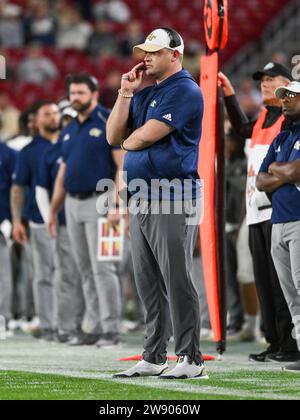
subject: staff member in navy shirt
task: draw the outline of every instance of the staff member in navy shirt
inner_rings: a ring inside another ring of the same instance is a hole
[[[64,342],[71,341],[81,329],[84,313],[84,301],[80,276],[78,269],[73,257],[72,250],[66,227],[65,214],[63,207],[58,216],[58,222],[57,236],[55,239],[55,247],[57,262],[57,268],[58,272],[55,284],[55,293],[57,305],[57,321],[58,333],[57,338],[59,342]],[[39,167],[36,191],[36,199],[41,215],[47,225],[50,212],[50,199],[53,193],[54,185],[62,158],[62,145],[59,140],[42,156]]]
[[[10,200],[10,191],[12,183],[12,176],[15,168],[16,152],[4,144],[0,142],[0,292],[0,315],[4,316],[8,321],[11,317],[11,295],[12,279],[11,264],[9,246],[8,246],[11,234],[11,223]]]
[[[272,255],[281,286],[289,308],[295,326],[294,333],[298,346],[299,352],[294,354],[295,363],[287,367],[287,371],[300,372],[300,270],[300,82],[293,81],[287,86],[279,87],[275,92],[276,96],[281,99],[284,115],[291,125],[277,136],[273,142],[263,163],[256,184],[258,189],[271,195],[273,209],[271,221],[273,225],[272,232]]]
[[[99,216],[106,216],[106,210],[97,206],[99,195],[96,190],[97,182],[105,179],[114,180],[123,164],[123,150],[113,150],[106,141],[106,123],[109,113],[107,109],[98,104],[98,84],[96,79],[86,74],[67,76],[66,83],[72,108],[78,112],[78,117],[71,122],[61,133],[61,140],[63,144],[63,158],[56,181],[52,201],[51,212],[48,225],[50,233],[54,236],[57,222],[57,216],[66,196],[66,202],[65,206],[67,227],[74,255],[81,275],[83,291],[85,298],[86,310],[90,315],[89,319],[94,319],[94,324],[84,325],[83,329],[85,333],[76,344],[92,344],[96,343],[98,347],[113,346],[119,342],[120,313],[121,309],[119,282],[115,264],[111,262],[98,262],[97,257],[97,223]]]
[[[147,331],[144,346],[143,360],[129,370],[119,373],[115,377],[158,376],[169,379],[184,378],[203,378],[205,374],[203,361],[199,346],[200,323],[199,306],[199,299],[191,278],[191,264],[199,220],[193,225],[188,223],[185,211],[176,212],[176,202],[182,203],[183,195],[190,203],[199,196],[199,177],[197,171],[198,153],[203,111],[203,100],[201,90],[190,74],[182,68],[184,45],[182,38],[177,32],[169,28],[160,28],[153,31],[144,43],[133,48],[143,57],[143,61],[122,77],[119,95],[108,122],[108,140],[111,145],[121,145],[127,152],[124,168],[127,172],[128,190],[132,198],[136,198],[135,183],[141,179],[146,185],[137,201],[146,211],[140,211],[130,216],[130,229],[132,240],[132,252],[135,276],[139,293],[144,306]],[[178,357],[177,365],[172,371],[162,374],[167,368],[167,346],[171,333],[171,318],[175,342],[175,351]],[[156,84],[133,94],[141,85],[144,71],[156,80]],[[163,188],[175,179],[179,180],[173,191]],[[168,199],[170,203],[170,213],[165,215],[162,210]],[[179,187],[186,181],[190,188],[182,194]],[[151,188],[153,180],[160,181],[162,188]],[[159,208],[158,214],[151,214],[150,208],[152,204]],[[151,203],[147,201],[151,193]]]
[[[39,134],[34,137],[32,142],[22,149],[18,156],[12,192],[13,234],[15,240],[22,244],[28,243],[28,238],[26,230],[21,219],[23,209],[24,197],[24,191],[26,187],[29,189],[29,201],[28,212],[30,232],[30,240],[33,256],[36,312],[40,320],[43,338],[52,341],[54,338],[55,321],[54,312],[54,297],[53,286],[54,262],[53,257],[54,245],[50,239],[43,219],[38,208],[35,197],[35,188],[37,184],[38,171],[40,160],[44,153],[52,147],[52,142],[57,141],[59,133],[60,114],[57,105],[52,102],[46,101],[41,101],[35,109],[36,115],[36,127]]]

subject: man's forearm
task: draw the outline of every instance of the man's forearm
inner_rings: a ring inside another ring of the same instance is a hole
[[[106,127],[106,134],[108,143],[112,146],[117,146],[121,144],[123,140],[127,137],[128,133],[128,128],[127,126],[128,122],[131,99],[129,98],[124,98],[119,95],[111,113],[108,119]]]
[[[22,218],[22,215],[24,203],[24,190],[22,186],[17,185],[13,185],[11,189],[10,198],[11,209],[12,217],[14,222],[20,222]]]
[[[64,186],[64,180],[66,167],[65,163],[61,163],[61,165],[55,181],[54,189],[51,202],[51,213],[56,215],[59,211],[63,204],[65,199],[66,193]]]
[[[65,199],[66,193],[65,189],[64,189],[63,185],[56,183],[55,186],[51,202],[51,213],[53,214],[57,214],[63,205]]]
[[[275,175],[273,175],[266,173],[259,173],[256,179],[256,188],[260,191],[262,191],[268,193],[272,193],[283,185],[285,184],[285,180],[277,178]]]
[[[300,160],[296,160],[296,161],[285,163],[281,163],[277,162],[270,165],[270,170],[269,168],[270,173],[275,175],[277,177],[285,180],[286,183],[295,183],[300,181]]]
[[[123,146],[125,150],[131,151],[135,151],[142,150],[152,145],[153,143],[154,142],[146,141],[143,137],[143,131],[142,127],[133,132],[123,143]]]
[[[134,131],[123,143],[123,149],[130,151],[135,151],[142,150],[167,137],[171,132],[175,131],[175,128],[163,122],[154,119],[150,119],[142,126]]]
[[[252,133],[253,125],[249,121],[249,120],[244,112],[241,108],[237,100],[236,95],[233,95],[225,97],[225,104],[230,122],[235,132],[243,138],[251,137]]]

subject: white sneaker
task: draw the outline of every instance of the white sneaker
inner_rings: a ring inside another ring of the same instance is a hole
[[[158,376],[162,374],[168,367],[168,363],[167,361],[163,364],[153,364],[148,362],[144,360],[141,360],[141,361],[131,368],[125,371],[113,375],[113,378],[132,378],[137,377],[154,376]]]
[[[178,358],[177,365],[171,371],[164,374],[159,377],[165,379],[207,379],[209,378],[206,371],[203,363],[198,365],[194,362],[190,362],[187,356],[181,356]]]

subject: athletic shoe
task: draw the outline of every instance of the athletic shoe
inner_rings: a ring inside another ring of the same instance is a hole
[[[271,349],[267,349],[267,350],[257,354],[250,354],[249,357],[249,361],[258,362],[262,363],[264,362],[268,362],[270,361],[266,359],[268,355],[274,354],[276,353],[275,351]]]
[[[113,375],[113,378],[131,378],[140,377],[159,376],[168,368],[168,364],[167,360],[164,364],[156,364],[150,363],[144,360],[141,360],[141,361],[131,368],[127,370]]]
[[[75,337],[70,333],[62,332],[58,332],[56,336],[56,340],[59,343],[66,344],[64,343],[68,343]]]
[[[90,345],[94,345],[100,339],[100,335],[90,334],[85,333],[81,334],[77,335],[79,336],[74,336],[68,343],[68,345],[73,346]]]
[[[267,362],[268,361],[279,363],[283,363],[296,362],[300,361],[300,352],[278,352],[276,353],[267,355],[266,358]]]
[[[283,371],[294,373],[300,373],[300,362],[298,362],[293,364],[292,364],[282,368]]]
[[[189,359],[188,356],[181,356],[178,358],[177,365],[171,371],[164,374],[159,377],[162,379],[207,379],[209,378],[206,371],[203,363],[197,364]]]
[[[120,343],[120,337],[118,333],[105,333],[96,343],[96,347],[99,348],[112,348],[116,346]]]
[[[229,342],[236,342],[240,341],[241,329],[228,329],[226,336],[226,340]]]
[[[41,335],[38,338],[43,341],[52,342],[55,340],[55,336],[56,332],[54,330],[48,329],[44,329],[41,331]]]

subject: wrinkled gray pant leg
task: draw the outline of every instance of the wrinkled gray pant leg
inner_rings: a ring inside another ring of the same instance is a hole
[[[4,316],[7,320],[11,318],[12,314],[11,315],[12,292],[12,275],[10,253],[10,249],[6,244],[5,240],[0,233],[0,315]]]
[[[272,255],[280,283],[282,289],[290,311],[295,328],[295,337],[297,341],[297,345],[300,352],[300,222],[290,222],[292,223],[278,224],[273,225],[272,232]]]

